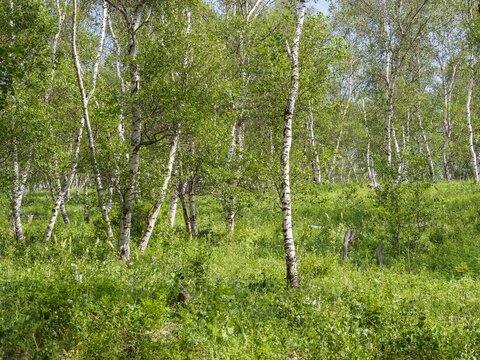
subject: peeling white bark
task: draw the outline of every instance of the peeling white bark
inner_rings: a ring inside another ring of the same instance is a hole
[[[467,91],[467,105],[466,103],[467,120],[469,135],[469,146],[472,158],[472,165],[474,176],[474,184],[478,184],[479,180],[479,176],[477,164],[476,159],[477,158],[474,146],[473,133],[473,129],[471,121],[471,103],[473,88],[473,73],[469,80]]]
[[[184,178],[183,177],[179,180],[178,189],[178,197],[180,200],[182,207],[182,212],[185,224],[186,231],[187,233],[191,233],[191,228],[190,219],[188,211],[188,208],[185,197],[187,191],[188,181]]]
[[[50,219],[44,234],[44,240],[49,241],[52,235],[60,207],[63,201],[68,188],[71,186],[74,177],[78,166],[79,157],[81,141],[83,134],[84,124],[85,122],[83,118],[81,118],[79,127],[76,136],[74,144],[74,150],[71,168],[66,182],[57,197],[54,205]]]
[[[106,1],[103,1],[103,13],[102,22],[98,47],[95,62],[93,67],[92,84],[92,89],[87,96],[83,81],[83,71],[79,59],[76,46],[76,35],[77,27],[76,23],[77,17],[77,0],[73,0],[72,42],[72,50],[73,60],[75,65],[78,85],[82,103],[82,109],[86,127],[90,150],[92,155],[94,172],[96,186],[100,210],[107,229],[107,236],[109,239],[113,238],[113,233],[107,208],[105,204],[104,193],[103,187],[94,139],[89,116],[88,104],[96,89],[96,83],[98,75],[99,63],[103,50],[106,27],[107,15],[108,17]]]
[[[147,246],[154,228],[160,210],[165,198],[166,194],[170,181],[172,173],[181,133],[181,125],[180,123],[173,139],[169,155],[165,178],[156,203],[152,212],[149,216],[147,220],[147,226],[144,233],[140,243],[139,248],[143,252]]]
[[[199,234],[197,222],[197,217],[195,199],[196,192],[195,185],[195,178],[192,176],[189,182],[189,208],[190,218],[189,216],[191,232],[196,236]]]
[[[307,118],[307,129],[310,151],[313,155],[311,161],[312,173],[312,177],[315,183],[319,184],[321,181],[321,174],[319,157],[318,152],[316,148],[314,130],[314,119],[312,110],[311,103],[309,103],[309,108],[310,112]]]
[[[15,143],[13,153],[13,169],[15,177],[13,189],[12,199],[13,217],[13,229],[15,233],[15,238],[19,243],[23,243],[24,241],[23,227],[22,226],[20,212],[21,214],[22,194],[22,180],[19,167],[18,152],[17,147]]]
[[[433,161],[430,147],[427,135],[427,133],[423,126],[420,108],[420,102],[418,105],[417,114],[419,126],[425,146],[426,154],[427,152],[427,157],[429,164],[429,173],[432,180],[434,179],[435,174]]]
[[[364,116],[364,122],[365,132],[367,140],[367,167],[370,180],[373,186],[375,187],[377,186],[376,173],[373,166],[373,159],[370,152],[371,140],[370,134],[367,121],[367,114],[365,106],[365,101],[366,100],[362,99],[362,108]]]
[[[176,190],[174,189],[171,196],[171,200],[169,214],[169,223],[170,227],[174,227],[175,222],[175,218],[178,202],[178,197],[176,193]]]
[[[132,100],[131,105],[131,126],[130,151],[128,161],[128,172],[125,187],[122,192],[123,198],[122,211],[119,234],[118,245],[118,252],[121,259],[125,261],[130,261],[130,237],[132,220],[133,204],[134,199],[138,173],[140,157],[140,150],[143,124],[142,119],[142,111],[139,97],[140,89],[140,67],[137,58],[138,51],[137,36],[137,32],[142,24],[142,16],[146,0],[137,0],[131,12],[127,11],[123,6],[119,7],[116,2],[108,0],[107,2],[118,10],[123,16],[126,22],[128,37],[128,59],[131,85],[130,94]]]
[[[297,263],[293,235],[291,193],[290,184],[290,153],[292,142],[292,122],[299,89],[299,48],[305,16],[306,6],[305,0],[300,0],[296,27],[290,53],[291,67],[291,86],[284,114],[283,144],[280,162],[283,173],[281,180],[281,192],[282,218],[284,245],[286,257],[287,281],[290,286],[295,288],[299,288],[299,281],[297,273]]]

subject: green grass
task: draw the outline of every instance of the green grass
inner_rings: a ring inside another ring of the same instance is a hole
[[[131,264],[120,263],[105,236],[98,211],[92,208],[92,225],[83,224],[81,206],[72,199],[66,205],[73,224],[66,227],[59,218],[51,243],[43,243],[42,236],[51,207],[44,194],[28,194],[23,211],[41,215],[29,224],[25,223],[26,245],[17,245],[8,232],[5,212],[0,217],[0,355],[8,359],[131,359],[283,359],[296,355],[298,359],[474,359],[480,357],[480,289],[477,284],[480,271],[480,190],[465,182],[437,183],[425,191],[425,200],[432,212],[424,214],[426,224],[417,245],[408,254],[405,250],[415,225],[403,223],[398,252],[391,243],[387,217],[377,205],[374,191],[358,186],[325,186],[320,189],[294,193],[294,225],[301,283],[301,290],[287,290],[279,210],[273,196],[257,199],[252,207],[241,210],[234,239],[225,239],[220,205],[211,197],[200,197],[198,206],[200,237],[192,240],[184,234],[179,211],[175,228],[168,228],[165,208],[145,254],[138,253],[134,245]],[[357,242],[347,263],[341,260],[341,244],[345,229],[357,229]],[[135,242],[141,237],[146,206],[142,206],[137,213],[133,234]],[[385,242],[385,267],[380,269],[375,264],[375,248],[381,240]],[[195,298],[185,305],[176,304],[177,293],[183,285]],[[310,225],[322,226],[314,230]]]

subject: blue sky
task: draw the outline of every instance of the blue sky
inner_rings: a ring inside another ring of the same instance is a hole
[[[328,10],[328,6],[329,6],[326,0],[315,0],[317,1],[311,0],[309,3],[310,6],[314,5],[313,6],[314,8],[322,12],[326,15],[330,14],[329,13]]]

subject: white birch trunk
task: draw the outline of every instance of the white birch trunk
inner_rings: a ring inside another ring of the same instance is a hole
[[[190,215],[189,219],[191,232],[192,233],[196,236],[198,236],[199,232],[198,233],[197,218],[195,199],[195,179],[193,176],[190,180],[189,189],[189,211]]]
[[[476,159],[476,154],[474,146],[473,133],[473,129],[471,121],[471,102],[473,87],[473,75],[469,80],[467,91],[467,105],[466,103],[467,120],[469,135],[469,145],[472,158],[472,164],[474,176],[474,183],[478,185],[479,179],[478,169]]]
[[[398,164],[398,173],[399,177],[402,174],[403,170],[403,165],[401,153],[399,144],[396,135],[396,131],[394,122],[392,120],[391,125],[391,130],[392,138],[394,146],[396,157]]]
[[[84,203],[83,215],[84,217],[84,222],[88,224],[90,223],[89,210],[89,206],[88,187],[88,176],[84,183],[83,187]]]
[[[394,110],[393,105],[393,99],[394,83],[391,78],[391,49],[387,43],[386,60],[386,69],[387,95],[387,106],[386,129],[387,162],[390,167],[392,164],[392,147],[391,130],[393,119],[393,114]]]
[[[233,155],[237,153],[237,160],[241,161],[243,153],[244,139],[243,119],[238,119],[235,123],[232,130],[232,141],[231,146],[229,149],[227,161],[227,167],[231,163]],[[227,237],[232,237],[234,232],[236,209],[236,203],[237,203],[235,195],[231,195],[228,200],[228,204],[225,206],[227,210],[226,223]],[[237,187],[239,179],[239,174],[236,170],[232,186],[233,188]]]
[[[24,241],[23,227],[22,226],[20,212],[21,212],[22,194],[22,181],[20,172],[19,168],[18,155],[18,150],[16,145],[14,145],[13,158],[13,169],[15,177],[13,191],[13,199],[12,203],[13,211],[13,227],[15,234],[15,238],[19,243],[23,243]]]
[[[187,233],[191,233],[191,228],[190,219],[188,211],[188,208],[185,197],[187,189],[187,180],[182,178],[179,182],[178,191],[178,196],[180,200],[182,207],[182,212],[185,224],[186,231]]]
[[[110,212],[112,208],[113,204],[114,189],[113,182],[114,179],[111,179],[111,182],[107,190],[107,197],[106,208],[107,212]]]
[[[64,200],[65,195],[68,188],[71,184],[75,175],[78,164],[80,150],[81,140],[83,136],[84,120],[85,119],[81,118],[79,128],[77,132],[74,147],[74,151],[72,163],[69,175],[65,184],[62,190],[58,195],[55,202],[50,219],[44,234],[44,240],[49,241],[51,237],[61,204]]]
[[[424,141],[426,153],[427,153],[427,157],[429,164],[429,173],[432,180],[434,179],[435,172],[434,170],[434,166],[429,143],[426,131],[423,126],[420,110],[420,102],[418,105],[417,115],[418,117],[419,127],[421,131],[422,137]]]
[[[60,210],[64,223],[68,225],[70,224],[70,221],[67,213],[65,204],[65,200],[68,196],[68,188],[67,191],[61,203],[60,204]],[[62,191],[62,186],[60,177],[58,173],[55,174],[56,182],[56,186],[57,194],[60,194]]]
[[[316,148],[314,130],[314,118],[310,102],[309,105],[310,114],[307,118],[307,129],[310,151],[313,155],[311,160],[312,174],[313,181],[318,185],[321,181],[321,177],[320,164],[318,152]]]
[[[73,60],[75,65],[77,78],[82,104],[82,109],[85,121],[90,150],[92,154],[94,173],[100,210],[107,229],[107,236],[109,239],[113,238],[113,233],[107,208],[105,204],[104,193],[100,171],[97,159],[95,143],[89,117],[88,104],[96,88],[96,83],[98,72],[100,58],[102,54],[105,35],[107,15],[108,17],[106,2],[103,0],[103,16],[99,43],[93,70],[93,84],[90,93],[87,95],[84,87],[82,71],[76,47],[76,26],[77,4],[77,0],[73,0],[72,45]]]
[[[444,174],[444,180],[449,181],[450,179],[448,165],[448,154],[447,154],[452,133],[451,108],[451,98],[455,83],[456,77],[457,64],[453,64],[452,72],[450,80],[447,80],[447,64],[450,59],[450,55],[448,55],[448,50],[450,46],[450,39],[447,33],[442,43],[441,57],[439,58],[442,81],[442,85],[444,98],[444,132],[445,138],[442,150],[442,158]]]
[[[371,139],[368,126],[367,119],[367,115],[365,105],[365,101],[366,100],[362,99],[362,108],[364,116],[364,120],[365,132],[367,140],[367,168],[370,180],[373,186],[375,187],[378,185],[376,179],[376,175],[375,171],[373,167],[373,160],[371,157],[370,149],[371,145]]]
[[[332,175],[336,167],[338,153],[339,153],[340,146],[343,133],[343,129],[347,116],[352,96],[353,90],[353,79],[354,75],[353,64],[353,59],[350,63],[350,71],[348,79],[347,92],[346,99],[347,97],[346,104],[342,111],[340,125],[340,130],[338,135],[337,140],[333,154],[332,162],[327,175],[328,179],[333,182]]]
[[[467,105],[466,103],[467,120],[469,135],[469,145],[472,158],[472,164],[474,176],[474,183],[477,184],[479,183],[479,177],[477,161],[477,156],[475,151],[474,142],[474,137],[472,124],[471,119],[471,103],[474,81],[474,75],[475,75],[473,66],[474,62],[474,56],[473,51],[470,55],[471,67],[470,77],[467,90]],[[472,4],[472,0],[469,0],[467,4],[468,6],[468,24],[470,25],[473,19]]]
[[[139,98],[140,88],[140,67],[137,58],[138,49],[137,46],[137,31],[140,27],[142,23],[142,14],[146,0],[138,0],[131,15],[123,7],[120,11],[124,17],[127,24],[128,38],[128,52],[127,56],[129,65],[131,84],[130,95],[132,100],[131,105],[131,118],[132,122],[131,126],[130,149],[128,164],[128,172],[125,187],[123,191],[123,200],[118,243],[118,252],[121,259],[125,261],[130,261],[130,237],[132,220],[133,204],[139,167],[141,139],[142,135],[142,115],[141,106]],[[117,7],[116,2],[108,1],[112,6]]]
[[[299,65],[298,61],[300,40],[302,32],[305,16],[306,6],[305,0],[299,0],[299,6],[298,17],[291,50],[288,50],[291,62],[291,88],[284,114],[284,120],[283,143],[281,158],[281,167],[283,172],[281,180],[281,192],[282,218],[284,245],[286,257],[287,279],[288,285],[295,288],[299,288],[299,281],[297,273],[297,263],[293,235],[291,193],[290,184],[290,153],[292,142],[292,122],[295,109],[295,104],[298,96],[299,84]]]
[[[80,201],[80,179],[78,175],[79,174],[75,174],[75,178],[74,182],[75,186],[75,190],[77,203],[81,202]]]
[[[126,89],[124,80],[122,75],[120,66],[121,52],[119,44],[115,35],[111,21],[110,16],[108,16],[108,22],[109,28],[113,43],[114,43],[115,47],[116,56],[115,61],[115,66],[117,77],[120,83],[120,87],[122,94],[126,94]],[[125,141],[124,126],[124,122],[123,107],[120,107],[120,114],[118,119],[119,121],[117,126],[117,130],[120,141],[123,142]]]
[[[343,129],[340,129],[340,130],[337,137],[335,148],[334,147],[332,162],[327,175],[329,181],[334,182],[333,173],[336,167],[337,159],[337,155],[339,151],[341,141],[343,133]]]
[[[170,227],[174,227],[175,222],[175,218],[178,202],[178,197],[175,189],[174,189],[171,196],[171,200],[169,214],[169,223]]]
[[[168,166],[167,164],[166,175],[156,203],[152,212],[148,218],[147,222],[147,226],[144,233],[140,243],[139,248],[143,252],[147,246],[154,228],[160,210],[165,198],[166,194],[170,181],[172,173],[179,142],[181,130],[181,124],[179,124],[172,143],[169,155]]]

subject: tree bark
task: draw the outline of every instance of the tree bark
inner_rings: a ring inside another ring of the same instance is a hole
[[[320,164],[318,152],[316,148],[314,130],[314,119],[312,110],[310,102],[309,107],[310,112],[307,118],[307,129],[309,145],[311,154],[313,155],[311,159],[312,175],[313,181],[318,185],[321,181],[321,177]]]
[[[73,60],[75,65],[78,85],[82,103],[82,109],[88,136],[90,151],[92,155],[94,174],[97,192],[99,205],[107,230],[107,238],[113,238],[113,233],[107,207],[106,207],[105,203],[103,186],[99,166],[97,159],[97,153],[89,116],[88,105],[89,101],[94,93],[96,88],[96,82],[98,75],[99,61],[102,55],[106,28],[106,23],[108,15],[106,1],[103,1],[103,15],[98,48],[95,61],[93,68],[93,84],[90,93],[87,95],[84,87],[82,69],[79,59],[76,47],[76,36],[77,0],[73,0],[72,42],[72,48]]]
[[[367,152],[366,156],[367,158],[367,168],[370,180],[373,187],[377,187],[376,174],[375,170],[373,166],[373,159],[371,156],[370,150],[371,144],[371,139],[367,121],[367,115],[365,105],[365,101],[366,100],[362,99],[362,108],[364,116],[364,120],[365,132],[367,139]]]
[[[377,265],[380,267],[383,267],[384,263],[383,256],[383,240],[378,246],[376,252],[377,261]]]
[[[443,93],[444,97],[444,130],[445,140],[442,149],[443,174],[444,178],[446,181],[450,180],[448,164],[448,154],[447,154],[452,133],[451,106],[451,98],[455,83],[456,77],[457,64],[453,65],[451,77],[448,81],[447,76],[447,63],[450,59],[447,49],[450,43],[448,33],[442,44],[442,54],[439,60],[441,72]]]
[[[472,75],[469,80],[467,91],[467,105],[466,103],[467,120],[469,135],[469,145],[472,158],[472,168],[474,176],[474,183],[477,184],[479,183],[479,176],[477,164],[476,159],[476,154],[474,146],[473,133],[473,129],[471,121],[471,101],[473,88],[473,84],[474,80]]]
[[[79,156],[80,150],[81,140],[83,136],[84,123],[85,123],[83,118],[81,118],[79,128],[77,132],[75,141],[74,146],[74,151],[72,163],[69,175],[68,174],[67,180],[57,197],[54,205],[50,219],[44,234],[44,240],[49,241],[51,237],[61,204],[64,200],[64,198],[68,188],[70,187],[76,172],[78,166]]]
[[[355,232],[355,230],[347,230],[344,237],[343,244],[343,259],[345,262],[348,258],[348,250],[349,246],[353,246],[354,242]]]
[[[170,227],[174,227],[175,222],[175,218],[177,207],[178,201],[178,197],[175,189],[174,188],[171,196],[171,200],[169,214],[169,223]]]
[[[23,181],[19,166],[18,153],[17,145],[15,143],[13,151],[13,170],[15,177],[13,189],[12,204],[13,211],[12,216],[13,224],[13,228],[15,235],[16,240],[20,243],[24,243],[24,237],[22,224],[21,219],[21,208],[23,193],[22,185]],[[25,179],[26,181],[26,174]]]
[[[343,133],[343,129],[348,113],[353,91],[353,79],[354,75],[353,64],[353,59],[350,63],[350,71],[348,77],[347,92],[346,97],[346,103],[342,110],[340,124],[340,129],[337,138],[336,144],[333,152],[333,156],[331,165],[328,171],[327,176],[328,180],[333,182],[332,176],[335,169],[336,168],[337,158],[339,151]],[[343,97],[342,104],[345,99],[345,97]]]
[[[137,0],[134,8],[130,13],[122,6],[120,9],[115,2],[108,0],[107,2],[119,10],[125,19],[128,33],[128,51],[127,56],[129,67],[131,86],[130,92],[131,100],[131,125],[130,148],[128,163],[128,172],[126,178],[126,184],[122,192],[123,200],[118,243],[118,252],[121,259],[125,261],[130,261],[130,238],[133,208],[133,204],[137,182],[140,158],[140,150],[143,124],[142,119],[142,111],[139,97],[140,91],[140,67],[137,58],[138,49],[137,38],[137,32],[142,24],[142,15],[146,0]]]
[[[233,126],[232,131],[232,141],[227,156],[227,166],[230,166],[235,155],[237,161],[241,161],[243,155],[244,135],[244,128],[243,119],[241,118],[236,120]],[[235,220],[237,204],[237,200],[235,195],[231,194],[228,198],[227,203],[225,207],[227,213],[226,216],[226,223],[227,237],[232,237],[234,232]],[[234,175],[233,182],[231,186],[234,192],[238,184],[239,178],[239,171],[238,168]]]
[[[65,203],[65,199],[67,198],[68,194],[68,189],[67,189],[64,197],[60,205],[60,210],[64,223],[68,225],[70,224],[70,220],[67,213]],[[62,191],[62,185],[60,177],[58,173],[55,174],[56,180],[56,184],[57,194],[60,194]]]
[[[190,217],[189,218],[191,233],[193,233],[193,235],[198,236],[199,233],[197,223],[197,216],[195,200],[195,191],[196,193],[195,184],[195,178],[196,177],[192,176],[189,181],[189,187],[188,185],[189,192],[188,196],[189,200],[189,213]]]
[[[88,187],[88,176],[84,183],[83,189],[84,201],[84,208],[83,210],[84,222],[88,224],[90,223],[89,210],[89,206]]]
[[[420,109],[420,102],[418,105],[417,113],[419,125],[419,127],[421,131],[422,137],[424,141],[425,147],[429,164],[429,171],[430,177],[433,181],[435,175],[434,166],[428,139],[427,134],[423,126]]]
[[[172,173],[179,142],[181,130],[181,125],[180,123],[173,139],[169,155],[168,166],[167,164],[166,175],[156,203],[152,212],[149,216],[147,220],[147,226],[144,233],[140,243],[139,248],[143,252],[147,246],[152,233],[159,213],[162,205],[164,201],[166,194],[170,181]]]
[[[297,264],[293,234],[292,217],[291,191],[290,184],[290,154],[292,142],[292,122],[299,89],[299,48],[305,16],[306,6],[305,0],[300,0],[297,22],[293,40],[291,50],[288,49],[288,42],[287,47],[291,62],[291,86],[284,114],[283,146],[280,160],[283,173],[281,180],[281,192],[282,218],[284,245],[286,256],[287,280],[290,287],[299,288],[299,281],[297,273]]]
[[[182,178],[179,182],[178,191],[178,196],[180,200],[182,207],[182,212],[185,224],[185,228],[187,233],[191,233],[192,229],[191,228],[190,219],[188,211],[188,209],[185,197],[187,189],[187,180]]]

